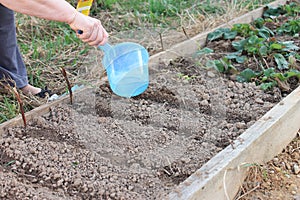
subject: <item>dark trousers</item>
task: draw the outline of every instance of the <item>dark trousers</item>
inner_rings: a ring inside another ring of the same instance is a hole
[[[17,44],[16,33],[15,21],[14,16],[14,12],[0,4],[0,79],[12,79],[15,83],[18,88],[22,88],[28,84],[28,80],[26,68],[23,61]]]

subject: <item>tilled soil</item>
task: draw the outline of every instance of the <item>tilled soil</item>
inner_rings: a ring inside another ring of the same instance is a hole
[[[281,93],[276,90],[266,94],[252,83],[240,83],[234,82],[213,71],[204,70],[193,64],[191,60],[179,58],[168,65],[161,64],[150,72],[151,78],[149,87],[146,92],[139,96],[128,99],[118,97],[111,93],[107,83],[96,89],[86,90],[75,95],[74,105],[63,104],[52,108],[50,114],[33,119],[26,128],[21,127],[8,129],[0,140],[0,199],[7,199],[156,199],[161,199],[210,159],[225,147],[233,143],[233,141],[259,118],[276,104],[282,97]]]

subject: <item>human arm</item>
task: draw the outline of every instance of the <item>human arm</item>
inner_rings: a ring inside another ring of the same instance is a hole
[[[84,32],[81,34],[77,34],[79,38],[83,41],[88,43],[93,46],[103,45],[107,41],[108,35],[106,31],[102,26],[100,21],[94,18],[86,16],[78,12],[74,7],[64,0],[4,0],[0,0],[0,3],[9,8],[17,12],[49,20],[57,21],[62,22],[69,24],[72,29],[77,32],[77,30],[81,30]]]

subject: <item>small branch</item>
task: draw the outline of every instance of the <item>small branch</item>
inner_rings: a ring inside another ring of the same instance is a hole
[[[73,104],[73,95],[70,82],[69,82],[66,71],[65,70],[62,66],[61,68],[61,71],[64,77],[67,84],[68,89],[70,98],[70,103]]]
[[[25,127],[27,126],[26,117],[25,118],[25,113],[23,105],[23,103],[17,90],[16,87],[13,87],[12,90],[17,99],[17,101],[18,101],[21,114],[24,126]]]
[[[255,59],[256,67],[257,68],[261,68],[259,69],[265,70],[263,66],[256,57],[257,56],[253,55],[254,61]]]
[[[187,33],[186,32],[185,28],[183,26],[182,29],[187,39],[189,39],[189,37]]]
[[[163,34],[159,33],[161,46],[162,50],[163,52],[164,50],[164,48],[162,35]]]
[[[164,168],[163,167],[163,171],[169,176],[173,175],[172,174]]]
[[[270,68],[265,58],[262,57],[262,59],[264,62],[267,68]]]
[[[246,196],[260,187],[260,184],[257,184],[256,186],[247,192],[238,197],[236,200],[238,200]]]

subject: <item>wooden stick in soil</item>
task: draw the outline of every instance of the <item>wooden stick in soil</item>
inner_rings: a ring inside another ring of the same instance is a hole
[[[61,68],[61,71],[64,77],[67,84],[68,89],[70,98],[70,103],[73,104],[73,95],[70,82],[69,82],[66,71],[65,70],[62,66]]]
[[[159,33],[161,46],[162,51],[164,51],[164,47],[162,35],[163,34]]]
[[[24,126],[26,129],[27,124],[26,120],[25,113],[23,105],[23,103],[17,90],[14,86],[12,90],[13,92],[16,97],[19,104],[21,114]]]
[[[183,32],[187,39],[189,39],[189,37],[184,27],[182,27]]]

